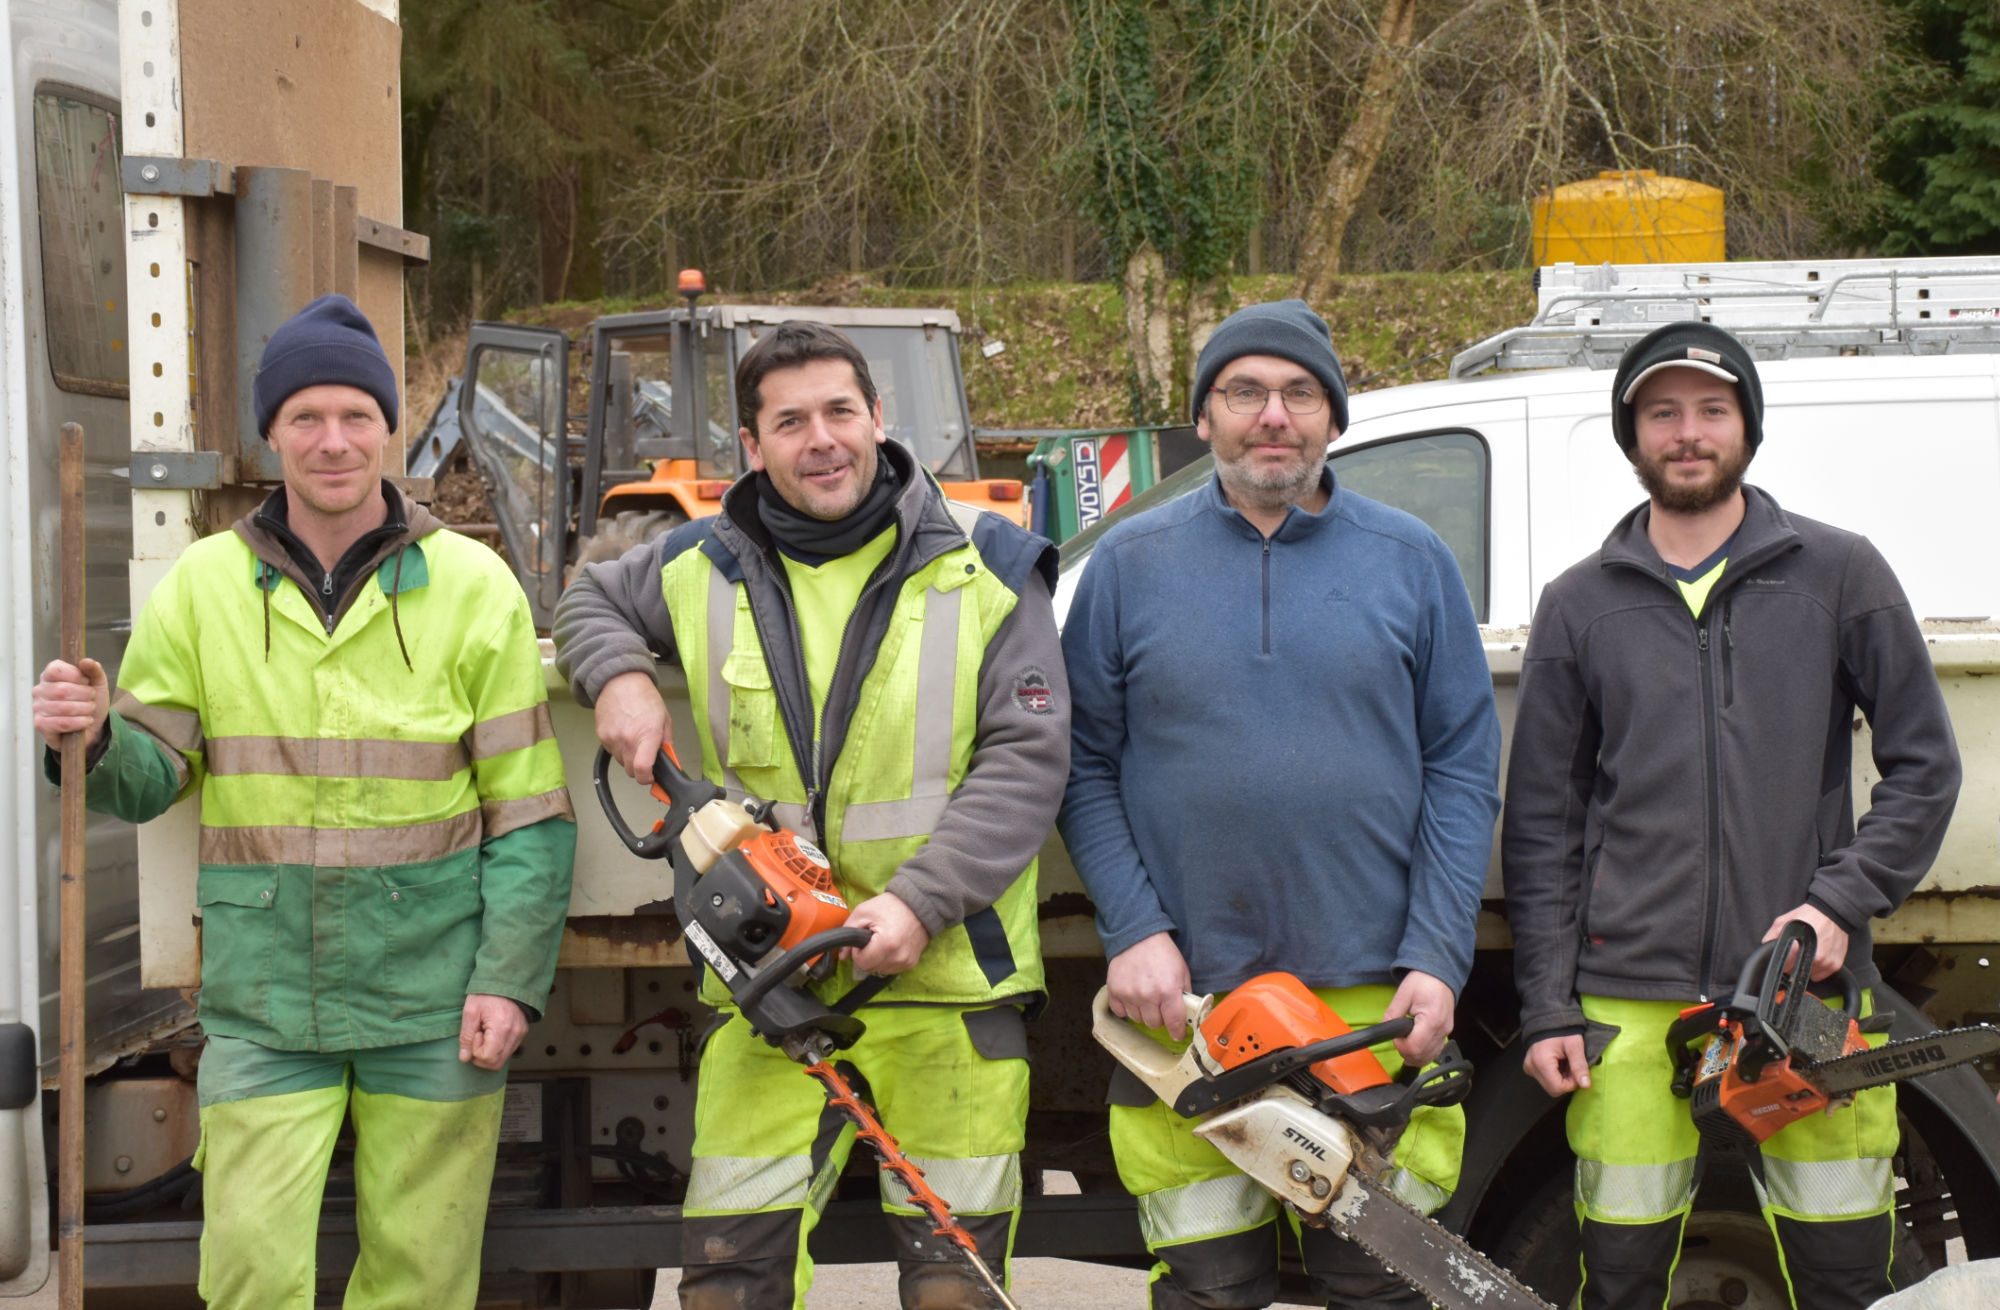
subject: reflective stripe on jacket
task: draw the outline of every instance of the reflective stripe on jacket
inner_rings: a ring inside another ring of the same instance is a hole
[[[855,695],[853,712],[816,806],[794,756],[759,623],[789,622],[788,614],[762,612],[739,557],[718,536],[707,536],[664,561],[660,581],[700,733],[703,770],[738,797],[747,794],[779,802],[775,818],[823,845],[850,906],[884,891],[900,866],[923,846],[970,765],[978,719],[977,686],[985,651],[1019,597],[993,573],[969,538],[903,571],[881,637]],[[1038,993],[1044,988],[1037,925],[1036,864],[1032,859],[996,901],[935,936],[918,964],[889,985],[884,1000],[967,1004]],[[844,963],[828,994],[839,994],[853,985],[851,966]],[[775,608],[783,603],[773,590],[762,602]],[[908,560],[899,548],[890,563]]]
[[[201,827],[197,897],[203,928],[202,1022],[208,1031],[294,1051],[390,1046],[456,1034],[468,992],[509,996],[534,1010],[546,1001],[569,897],[575,823],[549,718],[539,654],[525,598],[501,561],[483,546],[434,525],[421,511],[411,538],[390,550],[330,633],[297,583],[233,532],[192,545],[144,605],[121,669],[110,748],[89,775],[92,805],[140,823],[199,788]]]

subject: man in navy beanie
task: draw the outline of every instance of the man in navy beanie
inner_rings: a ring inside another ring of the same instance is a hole
[[[203,939],[199,1018],[207,1037],[198,1077],[204,1217],[198,1291],[214,1310],[311,1306],[327,1162],[344,1122],[353,1124],[358,1255],[345,1305],[370,1310],[472,1310],[509,1061],[549,992],[569,896],[575,830],[527,601],[507,567],[485,546],[452,532],[383,477],[383,453],[398,418],[396,375],[365,317],[343,296],[314,301],[271,336],[252,386],[258,425],[279,456],[284,480],[254,513],[190,546],[145,600],[120,669],[115,701],[100,665],[51,663],[34,692],[34,722],[52,747],[68,731],[86,734],[87,804],[128,822],[145,823],[191,793],[202,797],[196,900]]]
[[[1167,1040],[1185,1037],[1182,992],[1221,994],[1263,972],[1291,972],[1354,1027],[1408,1014],[1414,1031],[1377,1051],[1390,1071],[1435,1060],[1452,1028],[1456,993],[1468,975],[1498,796],[1499,727],[1472,603],[1451,551],[1422,521],[1341,487],[1327,467],[1327,448],[1348,423],[1346,386],[1326,323],[1299,299],[1242,309],[1219,326],[1198,357],[1192,406],[1198,434],[1213,447],[1216,479],[1200,491],[1113,525],[1089,560],[1062,631],[1072,694],[1072,766],[1059,826],[1097,910],[1113,1010]],[[1143,1235],[1159,1262],[1148,1290],[1154,1310],[1248,1310],[1276,1298],[1281,1248],[1294,1240],[1275,1200],[1130,1076],[1113,1079],[1110,1131],[1121,1179],[1138,1200]],[[1428,1107],[1416,1112],[1375,1184],[1427,1212],[1443,1205],[1456,1184],[1465,1123],[1458,1107]],[[1355,1244],[1310,1226],[1296,1238],[1318,1302],[1338,1307],[1420,1307],[1429,1303]]]

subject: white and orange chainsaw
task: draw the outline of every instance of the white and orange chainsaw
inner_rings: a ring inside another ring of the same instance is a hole
[[[1414,1022],[1406,1017],[1354,1030],[1290,973],[1258,975],[1223,998],[1183,996],[1191,1036],[1186,1048],[1177,1052],[1111,1011],[1108,987],[1094,1000],[1093,1033],[1115,1058],[1180,1115],[1202,1120],[1193,1130],[1308,1225],[1328,1228],[1362,1247],[1444,1310],[1554,1310],[1546,1302],[1455,1234],[1398,1198],[1386,1186],[1394,1146],[1414,1108],[1455,1103],[1469,1093],[1471,1068],[1452,1043],[1430,1068],[1391,1078],[1369,1047],[1408,1034]]]

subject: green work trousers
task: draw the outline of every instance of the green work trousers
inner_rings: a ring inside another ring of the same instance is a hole
[[[1665,1306],[1698,1179],[1699,1136],[1687,1103],[1671,1094],[1673,1070],[1665,1044],[1666,1031],[1685,1006],[1681,1003],[1583,996],[1586,1017],[1620,1029],[1591,1071],[1591,1086],[1572,1093],[1567,1113],[1568,1140],[1577,1159],[1575,1197],[1583,1238],[1583,1309]],[[1763,1143],[1753,1177],[1764,1216],[1776,1237],[1793,1301],[1802,1310],[1834,1310],[1867,1306],[1888,1293],[1893,1239],[1893,1157],[1899,1140],[1895,1089],[1877,1088],[1862,1092],[1842,1110],[1796,1120]]]
[[[1201,1120],[1184,1118],[1158,1100],[1142,1107],[1114,1104],[1110,1108],[1110,1135],[1121,1180],[1137,1198],[1142,1232],[1149,1250],[1158,1258],[1148,1289],[1154,1310],[1188,1307],[1242,1308],[1267,1306],[1278,1293],[1280,1210],[1276,1199],[1192,1131]],[[1390,1189],[1426,1214],[1444,1205],[1457,1185],[1466,1129],[1461,1106],[1416,1109],[1395,1149]],[[1336,1306],[1423,1305],[1425,1300],[1351,1244],[1319,1228],[1297,1230],[1305,1262],[1319,1294]],[[1387,985],[1315,989],[1315,994],[1354,1028],[1379,1022],[1395,991]],[[1392,1077],[1403,1065],[1392,1043],[1371,1048]],[[1154,1033],[1164,1044],[1173,1045],[1162,1031]]]
[[[684,1209],[682,1307],[766,1310],[803,1306],[814,1268],[806,1242],[835,1189],[853,1145],[856,1129],[828,1105],[821,1084],[753,1033],[739,1014],[714,1033],[704,1050],[698,1087],[693,1167]],[[834,1061],[975,1240],[987,1265],[1004,1280],[1022,1193],[1019,1154],[1024,1141],[1029,1088],[1024,1029],[1018,1009],[877,1005],[862,1011],[868,1031]],[[878,1192],[898,1250],[900,1303],[924,1310],[988,1306],[989,1300],[890,1174],[882,1173]]]
[[[476,1299],[483,1227],[495,1161],[506,1074],[459,1063],[457,1037],[387,1048],[326,1053],[277,1051],[236,1037],[210,1037],[199,1071],[201,1143],[194,1162],[203,1175],[204,1217],[198,1288],[211,1310],[312,1310],[318,1221],[332,1149],[345,1118],[353,1119],[359,1258],[345,1292],[345,1310],[470,1310]]]

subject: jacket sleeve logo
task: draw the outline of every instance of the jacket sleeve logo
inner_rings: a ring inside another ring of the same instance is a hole
[[[1028,666],[1017,677],[1012,693],[1015,703],[1024,711],[1033,714],[1045,715],[1052,712],[1052,692],[1046,674],[1037,666]]]

